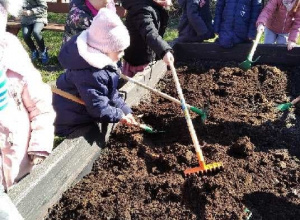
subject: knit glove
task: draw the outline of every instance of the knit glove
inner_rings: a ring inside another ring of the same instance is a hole
[[[44,156],[37,155],[33,154],[29,154],[28,156],[30,160],[30,163],[34,165],[38,165],[39,164],[43,161],[44,161],[46,157]]]
[[[265,28],[264,24],[263,23],[259,23],[257,27],[257,32],[264,32]]]
[[[123,116],[120,121],[120,122],[124,124],[131,125],[137,124],[137,123],[132,114],[131,113],[129,114],[125,115],[127,116],[123,115]]]
[[[164,55],[163,60],[165,63],[165,64],[169,66],[170,65],[173,63],[174,63],[174,58],[173,54],[169,51]]]
[[[22,13],[24,16],[29,16],[33,15],[33,11],[31,10],[23,10]]]

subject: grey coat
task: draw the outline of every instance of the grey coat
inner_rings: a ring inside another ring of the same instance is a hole
[[[30,16],[23,16],[22,14],[21,23],[24,25],[30,25],[35,23],[38,22],[44,23],[46,26],[48,22],[47,17],[47,8],[48,8],[46,0],[27,0],[25,1],[24,2],[23,9],[26,10],[30,10],[34,13]]]

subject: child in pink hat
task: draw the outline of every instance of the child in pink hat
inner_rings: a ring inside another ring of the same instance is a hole
[[[55,117],[55,113],[52,106],[51,91],[49,87],[43,82],[40,74],[34,67],[27,53],[21,44],[17,37],[5,31],[7,20],[7,13],[12,13],[15,17],[22,5],[22,0],[0,0],[0,182],[6,190],[23,177],[30,172],[34,165],[38,164],[46,158],[50,153],[53,147],[54,129],[53,123]]]
[[[85,104],[84,106],[69,100],[58,95],[54,95],[54,107],[57,113],[57,117],[55,123],[55,131],[58,136],[66,136],[83,126],[98,123],[115,123],[120,121],[129,124],[136,124],[130,108],[124,101],[117,90],[119,81],[118,67],[117,63],[123,55],[124,49],[128,47],[130,41],[128,31],[117,14],[106,8],[102,8],[95,17],[90,27],[79,35],[73,37],[63,45],[59,55],[59,60],[61,64],[66,70],[57,80],[56,84],[58,88],[82,99]]]

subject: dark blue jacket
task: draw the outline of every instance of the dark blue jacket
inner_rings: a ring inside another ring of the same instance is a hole
[[[214,37],[212,23],[212,18],[210,10],[210,1],[206,0],[205,6],[201,7],[199,6],[200,0],[178,0],[179,5],[182,9],[182,15],[178,26],[179,36],[176,42],[200,42]]]
[[[85,105],[79,104],[58,95],[53,95],[53,104],[57,115],[55,123],[56,135],[65,136],[69,134],[79,127],[85,125],[96,122],[109,123],[114,123],[119,121],[124,113],[125,115],[132,112],[130,108],[127,106],[117,90],[119,78],[116,67],[108,64],[101,69],[96,68],[87,63],[79,54],[76,42],[78,35],[76,35],[62,46],[59,56],[59,60],[61,64],[66,70],[57,80],[56,84],[58,88],[80,98],[84,101]]]
[[[218,41],[220,45],[227,48],[233,46],[234,44],[246,42],[250,39],[254,39],[256,35],[256,21],[259,15],[262,8],[262,4],[261,0],[218,0],[216,6],[214,24],[214,32],[220,35]]]

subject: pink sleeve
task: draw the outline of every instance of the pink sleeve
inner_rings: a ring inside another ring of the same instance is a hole
[[[294,17],[293,25],[292,26],[290,30],[289,35],[288,41],[291,41],[296,43],[298,38],[299,38],[300,28],[300,10],[299,7]]]
[[[38,77],[33,79],[33,77],[28,79],[26,84],[24,88],[22,96],[24,104],[28,111],[31,123],[31,135],[29,143],[28,153],[32,153],[37,152],[38,155],[42,154],[47,155],[51,153],[53,147],[54,133],[54,125],[55,113],[52,104],[52,93],[50,87],[46,84],[41,81]]]
[[[265,26],[269,18],[271,18],[277,7],[278,1],[282,1],[280,0],[269,0],[265,7],[264,7],[257,20],[256,24],[258,25],[259,23],[263,23]]]
[[[114,0],[110,0],[112,1],[108,1],[110,2],[108,3],[107,8],[111,10],[116,13],[116,9]]]

